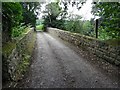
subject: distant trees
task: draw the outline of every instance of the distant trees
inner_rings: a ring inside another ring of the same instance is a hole
[[[87,20],[82,21],[79,15],[79,18],[74,15],[70,16],[68,13],[68,6],[72,5],[72,7],[76,7],[76,9],[80,10],[82,6],[85,2],[77,1],[68,1],[60,0],[62,1],[56,0],[59,2],[49,3],[46,7],[46,16],[44,16],[45,22],[43,23],[47,26],[54,27],[67,30],[70,31],[79,33],[95,37],[94,26],[95,28],[95,18],[94,18],[89,21],[85,21]],[[95,17],[96,16],[100,17],[99,22],[99,28],[98,30],[99,34],[98,38],[103,40],[104,39],[119,39],[120,37],[120,23],[119,25],[120,19],[120,3],[116,2],[101,2],[93,5],[92,9],[92,13]],[[74,18],[71,18],[72,17]]]
[[[81,18],[83,18],[79,15],[72,14],[68,14],[68,5],[72,5],[72,7],[77,7],[75,8],[79,10],[81,7],[85,2],[79,2],[81,1],[76,2],[78,1],[74,2],[64,1],[62,0],[61,2],[57,1],[59,2],[54,2],[50,3],[47,5],[46,6],[46,10],[43,12],[45,13],[44,20],[44,24],[47,26],[61,29],[69,31],[83,34],[91,36],[94,34],[92,34],[93,32],[93,27],[90,21],[82,21]],[[62,8],[61,6],[62,4]]]
[[[64,24],[65,30],[77,33],[84,34],[85,35],[94,37],[94,30],[93,26],[89,20],[85,20],[83,21],[79,20],[75,19],[77,20],[68,20],[70,21],[66,20]]]
[[[85,20],[87,21],[84,21],[82,29],[83,29],[83,34],[94,37],[94,27],[90,21],[89,20]]]
[[[82,17],[78,15],[76,15],[70,14],[68,18],[69,19],[65,21],[64,25],[66,30],[73,32],[80,33],[82,33],[82,29],[83,21],[80,20]]]
[[[55,27],[56,27],[56,26],[59,21],[57,19],[58,16],[60,15],[62,7],[61,9],[60,6],[59,7],[58,2],[51,2],[53,3],[48,3],[50,4],[46,5],[46,10],[44,12],[46,15],[43,17],[45,21],[44,24],[48,26]],[[58,22],[57,23],[57,21],[58,21]]]

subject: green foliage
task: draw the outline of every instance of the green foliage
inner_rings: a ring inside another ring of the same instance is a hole
[[[93,38],[94,34],[94,28],[90,21],[84,21],[83,26],[83,34],[90,36],[92,36]]]
[[[58,3],[53,2],[47,5],[46,6],[46,11],[44,12],[49,13],[47,14],[51,16],[49,17],[52,17],[56,19],[59,15],[61,13],[61,9],[62,9],[58,4]]]
[[[119,21],[120,23],[120,17],[119,19],[120,15],[120,6],[119,8],[120,4],[120,3],[116,2],[99,2],[101,3],[96,3],[98,4],[94,5],[92,12],[95,16],[99,16],[101,18],[100,20],[101,24],[100,24],[101,26],[99,30],[99,34],[100,36],[98,37],[103,38],[104,36],[104,39],[113,39],[118,38],[119,40],[120,36],[120,26]]]
[[[2,13],[3,19],[4,20],[6,21],[3,21],[3,24],[4,26],[8,19],[9,21],[10,19],[9,24],[11,23],[11,26],[15,26],[18,25],[20,20],[22,20],[23,16],[22,18],[22,8],[20,4],[20,3],[15,2],[17,3],[9,2],[11,3],[3,2],[2,5],[2,11],[3,15]]]
[[[39,25],[44,23],[44,19],[37,19],[36,21],[36,25]]]
[[[75,20],[69,20],[71,21],[66,21],[64,24],[65,30],[77,33],[83,34],[88,36],[92,36],[93,38],[94,32],[93,26],[90,21],[85,21],[77,20],[73,21]]]
[[[22,32],[26,32],[25,31],[26,26],[18,25],[20,26],[14,27],[13,26],[12,33],[12,38],[18,37],[22,35],[24,33]]]
[[[16,2],[16,3],[11,2],[7,3],[9,2],[3,2],[2,5],[2,25],[3,23],[2,28],[3,32],[5,35],[6,36],[2,38],[7,38],[4,40],[10,40],[11,38],[12,27],[14,27],[18,25],[19,25],[19,24],[23,17],[22,16],[22,8],[20,4],[21,3]]]
[[[19,24],[24,23],[25,26],[29,26],[30,25],[34,27],[36,26],[36,21],[38,13],[38,11],[36,10],[40,9],[40,3],[36,2],[20,2],[22,3],[16,2],[3,2],[2,5],[2,25],[3,23],[2,27],[3,33],[2,31],[3,35],[2,37],[6,40],[3,40],[3,42],[7,42],[11,40],[12,37],[16,37],[20,36],[21,33],[24,32],[24,27]]]
[[[109,36],[107,32],[104,30],[102,26],[99,28],[99,34],[98,38],[102,40],[107,40],[113,37],[111,36]]]
[[[79,33],[87,35],[92,36],[94,35],[93,30],[93,26],[90,21],[82,21],[81,19],[82,17],[78,15],[70,14],[68,17],[67,13],[68,3],[69,5],[73,5],[73,8],[77,3],[78,2],[73,3],[75,2],[64,2],[64,1],[59,3],[63,4],[63,7],[60,7],[58,3],[59,2],[53,3],[49,3],[51,4],[46,5],[46,11],[43,12],[47,14],[44,16],[44,23],[42,23],[46,26],[44,27],[52,27],[61,29],[77,33]],[[80,6],[77,6],[78,9]]]
[[[42,23],[41,25],[37,25],[36,28],[36,30],[43,30],[44,26]]]
[[[37,13],[36,9],[38,9],[39,5],[38,3],[27,3],[27,2],[23,4],[24,3],[14,2],[2,2],[2,43],[3,41],[2,46],[2,51],[3,65],[2,63],[3,70],[1,71],[5,72],[3,74],[3,84],[5,81],[8,82],[8,80],[11,80],[11,76],[10,78],[8,70],[9,66],[8,57],[12,52],[14,48],[15,49],[17,47],[19,40],[20,39],[24,36],[25,36],[26,33],[28,33],[29,29],[27,29],[30,28],[28,26],[30,25],[34,26],[36,25],[36,21],[37,17],[36,19],[38,13]],[[22,60],[21,61],[20,65],[17,65],[18,69],[18,74],[20,74],[26,71],[27,65],[28,67],[30,57],[32,52],[35,40],[35,37],[33,41],[33,39],[29,40],[29,42],[26,46],[25,50],[23,50],[23,48],[22,47],[21,50],[17,50],[19,51],[18,52],[22,50],[23,52],[24,53],[18,53],[20,54],[18,55],[26,53],[25,54],[22,58],[24,59]],[[24,25],[21,25],[21,23],[24,23]],[[27,25],[28,28],[27,28],[26,28]],[[20,46],[21,47],[21,43]]]
[[[29,2],[21,2],[21,4],[23,11],[22,13],[23,17],[22,23],[24,23],[26,25],[30,24],[31,25],[34,27],[35,27],[38,13],[37,9],[38,11],[40,8],[40,3],[38,2],[31,2],[33,3]]]
[[[55,27],[59,24],[56,23],[59,23],[59,19],[58,21],[57,18],[60,14],[62,12],[60,7],[57,2],[55,2],[57,3],[53,2],[47,5],[46,6],[46,10],[44,12],[46,15],[42,18],[44,18],[44,25],[47,26],[51,27]]]
[[[69,20],[71,21],[66,21],[65,24],[65,29],[72,32],[78,32],[79,34],[80,30],[82,30],[82,28],[81,23],[82,25],[81,21],[77,21]]]

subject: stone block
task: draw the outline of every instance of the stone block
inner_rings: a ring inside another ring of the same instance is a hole
[[[120,61],[116,60],[115,61],[115,65],[120,66]]]

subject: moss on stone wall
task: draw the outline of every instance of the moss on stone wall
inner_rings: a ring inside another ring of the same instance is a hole
[[[114,40],[106,40],[105,42],[113,46],[120,46],[120,40],[116,39],[112,39]]]
[[[5,57],[9,56],[12,52],[13,48],[14,50],[16,46],[16,43],[12,42],[8,42],[5,44],[4,45],[2,48],[2,53]]]
[[[16,77],[15,81],[17,79],[18,80],[22,78],[22,75],[23,77],[27,69],[30,64],[30,60],[32,53],[32,52],[34,48],[34,44],[36,39],[36,35],[37,34],[33,33],[31,40],[30,39],[26,45],[27,46],[25,51],[22,55],[22,59],[17,68],[16,69]]]

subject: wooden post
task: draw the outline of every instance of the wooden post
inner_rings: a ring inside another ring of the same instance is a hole
[[[96,38],[98,38],[98,19],[96,19],[95,24],[95,30]]]

